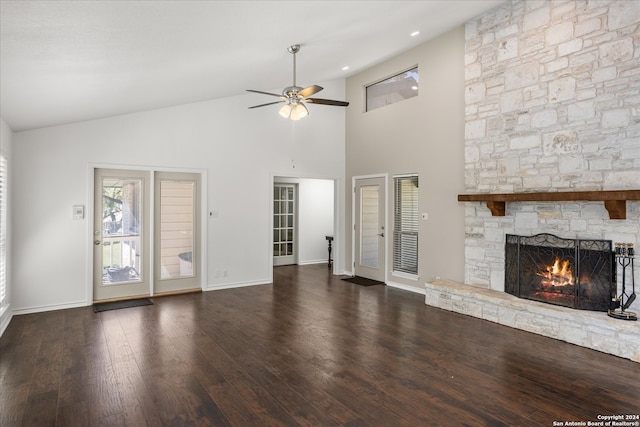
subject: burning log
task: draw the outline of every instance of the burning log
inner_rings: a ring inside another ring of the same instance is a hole
[[[537,273],[537,275],[545,278],[547,280],[541,280],[541,284],[545,286],[553,286],[555,287],[570,286],[574,284],[574,278],[569,261],[567,260],[562,261],[557,256],[552,266],[545,266],[546,271]]]

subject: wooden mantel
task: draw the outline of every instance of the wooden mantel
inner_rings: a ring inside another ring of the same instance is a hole
[[[458,201],[463,202],[485,202],[493,216],[505,216],[506,208],[506,202],[521,202],[525,201],[542,202],[575,201],[603,201],[605,207],[609,213],[610,219],[626,219],[626,200],[640,200],[640,190],[617,190],[615,191],[593,191],[559,192],[543,192],[500,194],[466,194],[458,195]]]

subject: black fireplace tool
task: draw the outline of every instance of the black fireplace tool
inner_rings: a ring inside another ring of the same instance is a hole
[[[617,264],[620,268],[622,273],[621,286],[622,284],[621,294],[612,300],[608,315],[613,318],[625,320],[637,320],[637,315],[632,312],[626,311],[636,298],[634,272],[634,246],[630,243],[615,243],[615,257]],[[627,268],[630,268],[631,282],[631,288],[630,293],[627,293],[626,284],[626,276]],[[614,289],[617,289],[617,280],[614,283]]]

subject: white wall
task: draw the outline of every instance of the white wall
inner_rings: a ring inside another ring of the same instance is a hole
[[[334,234],[333,220],[334,216],[334,181],[327,180],[308,179],[301,181],[299,187],[300,229],[299,240],[304,243],[299,252],[299,263],[327,262],[328,257],[328,243],[325,236]]]
[[[234,97],[18,133],[14,133],[14,213],[14,275],[13,300],[15,309],[22,312],[86,305],[91,299],[87,278],[91,246],[91,224],[87,221],[72,220],[71,209],[74,204],[88,205],[90,190],[90,165],[104,165],[199,169],[207,171],[208,211],[217,211],[217,217],[209,217],[207,242],[209,288],[268,283],[272,276],[270,250],[272,220],[269,215],[272,195],[272,177],[292,175],[344,180],[344,153],[345,113],[343,108],[310,105],[310,116],[298,122],[285,121],[277,113],[277,106],[250,110],[246,107],[264,101],[259,95],[251,94]],[[322,82],[324,97],[344,99],[344,81]],[[227,277],[214,277],[213,271],[227,271]]]
[[[12,201],[11,183],[13,182],[11,175],[12,167],[12,140],[13,135],[12,131],[0,116],[0,152],[4,155],[7,160],[8,166],[8,176],[7,181],[8,185],[7,192],[7,205],[8,209],[7,216],[7,252],[6,267],[7,293],[4,306],[0,306],[0,337],[8,325],[12,315],[12,268],[12,251],[11,247],[12,243],[12,215],[11,211]]]
[[[464,191],[464,27],[459,27],[389,60],[347,79],[347,95],[351,103],[347,115],[346,156],[346,186],[351,187],[352,177],[385,173],[392,179],[393,175],[417,173],[419,177],[419,211],[428,214],[428,220],[421,220],[419,226],[419,253],[418,280],[410,280],[391,275],[392,262],[388,261],[387,283],[405,285],[423,291],[425,281],[439,277],[462,282],[464,270],[464,206],[457,202],[457,195]],[[364,86],[409,69],[417,64],[419,68],[419,96],[367,112],[364,106]],[[351,265],[351,227],[347,227],[347,265]],[[392,233],[388,232],[387,237],[387,259],[392,256]],[[347,220],[351,223],[351,191],[347,197]],[[393,206],[393,183],[389,181],[388,206]],[[393,225],[392,216],[393,212],[390,207],[387,213],[390,231]]]

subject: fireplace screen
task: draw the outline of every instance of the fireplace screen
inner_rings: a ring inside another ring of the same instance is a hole
[[[506,238],[505,255],[505,292],[523,298],[577,309],[597,311],[607,311],[615,294],[614,257],[611,240],[599,240],[563,239],[550,234],[540,234],[533,236],[520,236],[507,234]]]

